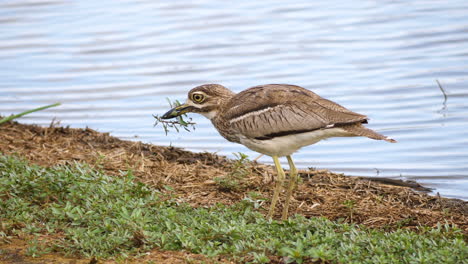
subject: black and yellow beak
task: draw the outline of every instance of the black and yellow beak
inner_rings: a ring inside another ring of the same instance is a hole
[[[189,105],[185,104],[183,104],[173,108],[164,114],[161,118],[164,119],[169,119],[174,118],[189,112],[191,111],[193,107]]]

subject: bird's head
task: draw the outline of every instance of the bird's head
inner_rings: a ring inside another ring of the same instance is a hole
[[[205,85],[198,86],[189,91],[187,100],[184,104],[175,107],[170,110],[162,116],[162,119],[168,119],[176,117],[190,112],[197,113],[201,114],[210,119],[214,118],[218,113],[220,107],[228,101],[234,94],[234,93],[225,87],[221,85],[217,84],[203,84]]]

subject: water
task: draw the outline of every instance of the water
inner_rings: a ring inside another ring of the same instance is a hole
[[[300,85],[371,118],[369,127],[397,139],[399,143],[393,144],[361,138],[345,138],[331,139],[303,149],[294,156],[298,166],[324,168],[353,175],[378,176],[416,180],[448,197],[468,199],[468,2],[463,0],[443,1],[251,1],[238,1],[234,4],[217,1],[197,1],[105,0],[101,1],[29,0],[1,0],[0,5],[0,114],[5,115],[56,102],[63,102],[61,107],[28,115],[21,122],[48,125],[53,117],[72,127],[90,127],[126,139],[183,147],[190,150],[215,152],[233,157],[232,153],[241,151],[254,158],[257,154],[242,146],[226,142],[204,117],[193,115],[198,129],[191,133],[184,132],[165,135],[161,127],[154,128],[152,114],[163,114],[168,108],[166,98],[185,100],[187,91],[195,86],[206,83],[220,83],[237,91],[259,84],[286,83]],[[446,101],[435,80],[440,82],[448,96]],[[260,161],[270,163],[270,157],[262,157]]]

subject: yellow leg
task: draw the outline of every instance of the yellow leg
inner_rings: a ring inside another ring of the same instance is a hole
[[[271,203],[270,210],[269,208],[268,218],[272,218],[276,204],[278,201],[280,192],[285,178],[285,174],[283,170],[279,161],[278,156],[272,156],[275,166],[276,167],[278,176],[276,180],[276,185],[274,191],[273,197]]]
[[[284,205],[282,215],[282,220],[286,220],[288,216],[288,212],[290,200],[294,189],[297,182],[298,178],[297,170],[291,156],[287,156],[288,164],[289,162],[290,172],[290,178],[287,191],[285,204]]]

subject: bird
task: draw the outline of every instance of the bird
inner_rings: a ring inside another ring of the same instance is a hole
[[[167,111],[161,118],[166,119],[174,118],[187,113],[199,113],[210,120],[221,136],[229,141],[241,144],[254,151],[272,157],[277,173],[273,195],[268,213],[268,219],[273,218],[280,193],[286,180],[285,173],[278,158],[286,156],[289,167],[289,181],[286,191],[286,195],[281,216],[281,220],[286,220],[288,216],[289,205],[293,191],[297,184],[298,178],[298,171],[292,159],[292,154],[301,148],[332,137],[351,137],[360,136],[395,143],[395,140],[363,126],[369,121],[367,116],[349,110],[335,102],[328,100],[305,88],[299,86],[286,84],[276,84],[258,85],[236,93],[219,84],[204,84],[189,90],[186,102]]]

